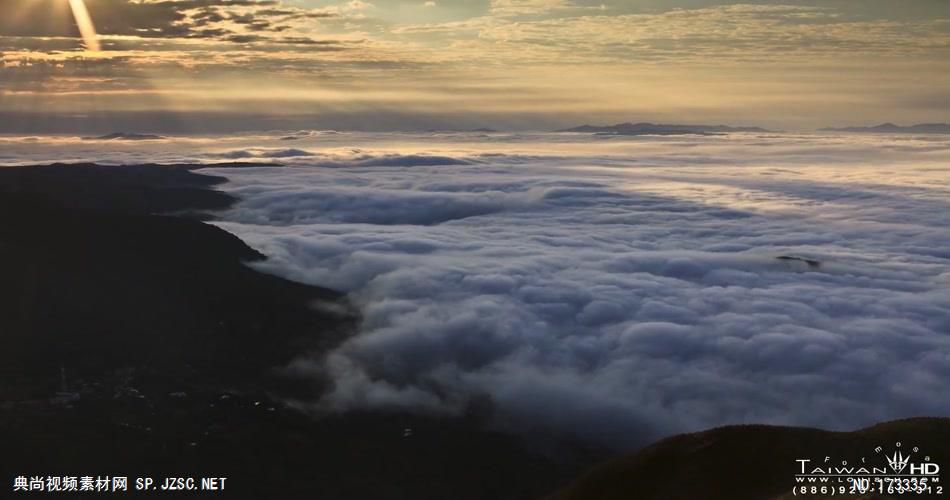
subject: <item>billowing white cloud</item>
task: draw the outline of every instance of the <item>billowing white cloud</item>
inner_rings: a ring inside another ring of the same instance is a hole
[[[225,189],[244,199],[219,223],[271,257],[259,268],[305,282],[348,291],[364,313],[360,333],[324,357],[298,359],[296,369],[331,375],[336,388],[313,407],[325,410],[388,407],[455,414],[490,401],[497,424],[627,447],[662,435],[728,423],[765,422],[850,428],[889,418],[950,413],[950,254],[948,144],[946,138],[762,135],[673,138],[598,138],[560,135],[479,137],[462,135],[413,144],[407,135],[396,152],[394,139],[328,136],[299,146],[328,156],[288,158],[294,167],[210,171],[232,179]],[[458,160],[445,165],[405,160],[430,157]],[[391,158],[384,167],[366,159]],[[343,146],[367,145],[349,153]]]

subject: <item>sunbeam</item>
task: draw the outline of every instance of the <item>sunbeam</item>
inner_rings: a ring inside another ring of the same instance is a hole
[[[97,52],[101,50],[94,24],[83,0],[68,0],[79,30],[87,49],[91,51]]]

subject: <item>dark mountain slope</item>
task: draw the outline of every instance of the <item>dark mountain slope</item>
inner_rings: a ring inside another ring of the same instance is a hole
[[[796,484],[794,476],[802,470],[798,459],[810,459],[809,467],[825,466],[825,456],[834,461],[848,460],[853,466],[865,458],[868,466],[887,467],[886,456],[897,450],[896,443],[901,442],[903,452],[913,454],[912,462],[919,462],[928,454],[933,462],[948,468],[950,463],[950,418],[918,418],[885,423],[854,432],[832,432],[814,429],[750,425],[724,427],[698,433],[675,436],[658,442],[640,451],[597,466],[548,500],[713,500],[761,500],[793,498],[792,489]],[[866,495],[835,495],[836,498],[889,498]],[[907,494],[897,498],[944,498],[940,496]],[[805,498],[827,498],[822,495],[812,495]],[[846,487],[847,483],[828,483]],[[916,445],[920,452],[911,451]]]

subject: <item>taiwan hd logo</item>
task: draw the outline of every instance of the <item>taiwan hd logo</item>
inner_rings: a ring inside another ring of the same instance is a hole
[[[799,469],[796,477],[798,482],[847,482],[854,478],[868,478],[881,477],[928,478],[932,481],[939,481],[940,465],[932,460],[929,455],[922,454],[918,446],[906,447],[900,442],[896,442],[887,454],[883,451],[886,449],[882,446],[875,447],[873,455],[860,457],[856,459],[825,456],[822,460],[798,459]]]

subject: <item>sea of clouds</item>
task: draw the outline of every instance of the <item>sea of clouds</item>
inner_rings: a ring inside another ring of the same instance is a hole
[[[624,448],[670,434],[725,424],[758,422],[849,429],[897,417],[950,413],[950,137],[747,134],[701,137],[603,137],[568,134],[302,134],[289,150],[277,134],[252,138],[112,147],[112,162],[145,155],[158,161],[223,161],[238,158],[280,163],[284,166],[201,170],[230,179],[222,188],[242,199],[216,223],[271,257],[257,268],[299,281],[347,291],[363,313],[359,332],[328,354],[303,354],[289,369],[303,376],[331,377],[334,390],[309,407],[317,411],[382,408],[453,414],[487,410],[497,426]]]

